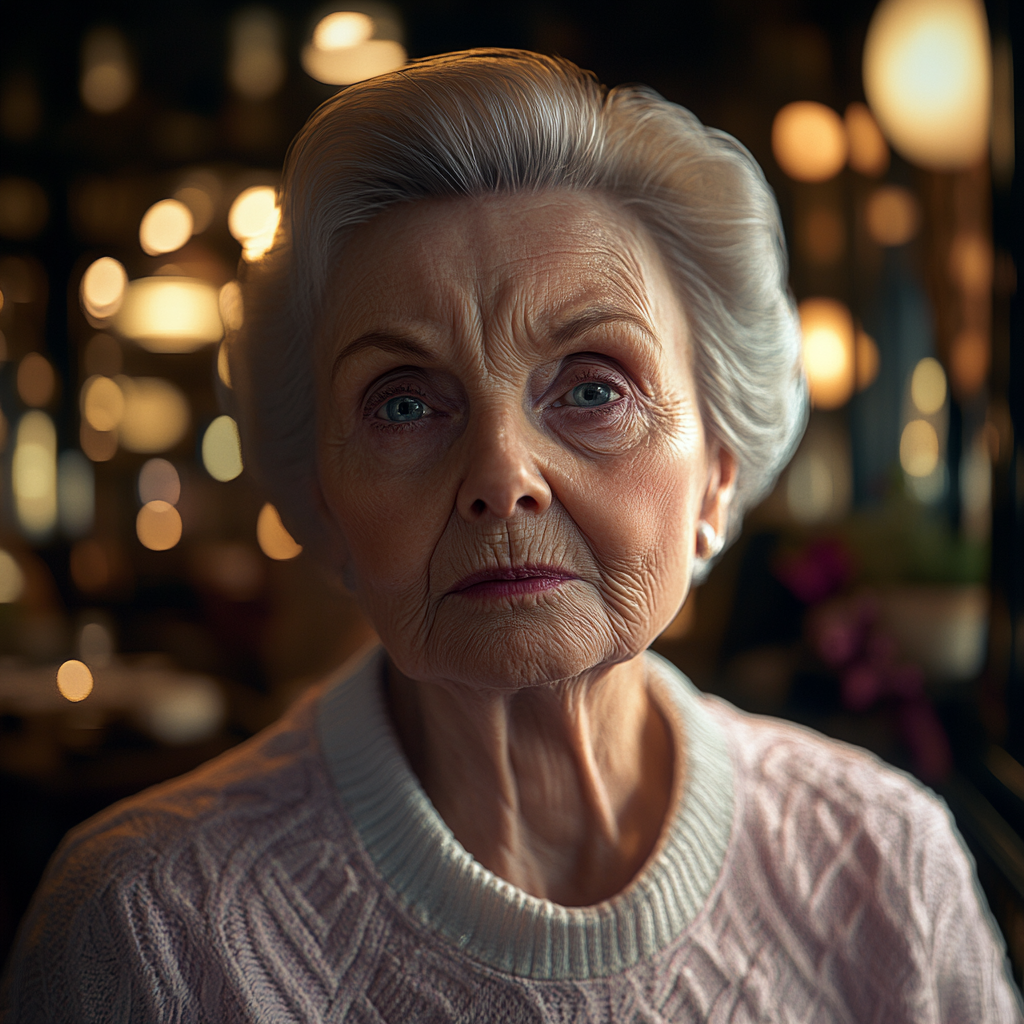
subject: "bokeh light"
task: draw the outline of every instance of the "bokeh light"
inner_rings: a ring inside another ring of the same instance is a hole
[[[220,340],[223,330],[219,312],[217,288],[205,281],[186,277],[158,276],[131,281],[122,306],[115,319],[115,326],[123,334],[151,352],[168,353],[190,352]]]
[[[911,377],[911,398],[916,409],[924,415],[932,415],[941,409],[945,403],[947,391],[946,375],[940,363],[932,357],[926,357],[917,362]]]
[[[276,508],[271,503],[265,503],[260,511],[257,522],[257,540],[262,551],[270,558],[276,560],[289,560],[298,556],[303,549],[292,537],[283,524]]]
[[[123,418],[125,407],[125,398],[123,392],[114,379],[100,375],[95,375],[86,380],[82,388],[80,405],[82,414],[86,422],[96,431],[107,432],[115,430]]]
[[[244,311],[242,294],[239,282],[234,280],[228,282],[221,287],[218,297],[219,308],[224,328],[228,331],[237,331],[242,327],[244,320]]]
[[[844,166],[847,155],[847,137],[842,119],[834,110],[822,104],[810,101],[798,101],[786,105],[777,112],[772,125],[772,149],[779,166],[793,179],[806,182],[822,182],[834,177]]]
[[[194,224],[191,211],[187,205],[177,199],[165,199],[154,204],[147,210],[140,223],[139,238],[141,246],[148,255],[156,255],[177,251],[192,237]]]
[[[903,430],[900,442],[900,462],[903,469],[909,476],[922,478],[930,476],[938,467],[940,451],[938,435],[933,425],[926,420],[918,418],[910,421]]]
[[[229,388],[233,388],[231,376],[229,358],[226,342],[222,342],[218,349],[217,362],[217,372],[218,378],[225,387]]]
[[[904,245],[916,236],[920,222],[920,212],[917,200],[909,190],[901,186],[883,185],[873,191],[867,201],[865,208],[865,218],[869,236],[879,245],[889,247]]]
[[[169,550],[177,544],[182,535],[182,523],[180,515],[175,507],[166,501],[155,500],[145,503],[136,516],[136,533],[141,544],[150,550],[159,551]]]
[[[310,44],[303,48],[301,60],[304,71],[318,81],[333,85],[347,85],[402,68],[408,56],[398,37],[400,33],[397,14],[384,5],[375,5],[375,18],[358,11],[338,11],[328,14],[316,24]]]
[[[25,582],[24,574],[15,558],[7,551],[0,549],[0,604],[13,603],[18,601],[24,592]]]
[[[322,50],[334,50],[354,46],[372,38],[374,31],[374,20],[364,13],[351,11],[339,11],[326,16],[319,21],[313,33],[312,40],[313,45]]]
[[[161,500],[175,506],[180,498],[181,486],[179,474],[172,463],[162,458],[148,459],[140,469],[137,486],[139,499],[142,504],[157,500]]]
[[[276,190],[270,186],[258,185],[243,190],[234,200],[229,210],[228,225],[231,233],[242,245],[244,259],[251,262],[263,256],[272,246],[280,218],[280,210],[277,204]]]
[[[125,409],[117,431],[120,445],[128,451],[143,454],[155,454],[172,448],[183,439],[190,425],[190,411],[187,398],[175,384],[161,378],[131,378],[120,375],[116,382],[125,396]]]
[[[52,419],[44,412],[34,410],[24,414],[18,424],[15,447],[11,467],[11,476],[16,516],[23,531],[32,539],[42,539],[55,527],[57,518],[57,435]]]
[[[217,731],[224,719],[226,709],[224,696],[219,686],[209,678],[195,675],[183,677],[177,674],[174,680],[153,688],[143,714],[146,727],[155,738],[167,744],[183,744],[199,742]]]
[[[862,391],[869,387],[877,378],[880,367],[880,354],[877,344],[873,338],[863,330],[858,330],[855,341],[856,367],[856,391]]]
[[[192,234],[200,234],[208,228],[214,216],[215,206],[213,198],[207,190],[197,185],[186,185],[176,190],[172,198],[183,204],[188,208],[193,220],[192,229]]]
[[[109,625],[98,621],[85,622],[80,631],[77,645],[80,658],[88,665],[98,668],[103,668],[111,663],[115,648],[113,633]]]
[[[955,393],[962,400],[971,398],[980,391],[988,375],[991,361],[991,346],[989,336],[978,329],[965,329],[955,336],[950,347],[949,362],[951,379]]]
[[[889,148],[882,133],[868,107],[859,101],[848,105],[845,112],[845,122],[849,147],[848,159],[851,168],[861,174],[871,177],[879,177],[887,171],[890,163]]]
[[[967,296],[982,298],[987,297],[992,288],[994,268],[994,253],[991,241],[980,233],[975,231],[959,232],[952,240],[949,255],[949,270],[951,279]]]
[[[932,170],[953,170],[973,165],[983,157],[988,143],[991,91],[991,55],[986,15],[981,0],[882,0],[873,14],[866,37],[863,56],[864,88],[872,111],[894,147],[911,162]]]
[[[103,27],[92,30],[84,39],[82,50],[82,73],[79,85],[83,105],[92,112],[103,115],[111,114],[125,106],[135,93],[136,77],[132,59],[125,38],[116,28]]]
[[[95,480],[92,465],[81,451],[69,450],[61,453],[58,462],[58,520],[64,536],[70,539],[80,538],[89,533],[93,527],[95,512]]]
[[[240,442],[237,425],[229,415],[220,415],[212,421],[204,434],[201,448],[203,464],[210,476],[221,482],[227,482],[239,476],[243,470]]]
[[[73,659],[64,662],[57,671],[56,680],[59,691],[64,698],[72,702],[79,702],[85,699],[92,693],[94,686],[94,680],[91,670],[81,661]]]
[[[23,403],[27,406],[37,408],[47,406],[53,399],[56,387],[56,377],[53,367],[45,357],[35,352],[30,352],[19,363],[16,380],[17,391]]]
[[[118,436],[116,430],[104,431],[98,431],[90,425],[87,421],[83,420],[80,426],[79,441],[83,453],[93,462],[103,462],[108,461],[116,455],[118,448]]]
[[[269,99],[279,91],[285,79],[287,69],[282,52],[281,27],[278,17],[267,8],[249,8],[236,14],[232,20],[229,33],[229,50],[227,74],[228,82],[236,93],[247,99],[257,101]]]
[[[104,321],[113,317],[121,307],[128,284],[127,274],[122,264],[111,257],[101,257],[90,265],[83,276],[80,287],[80,298],[83,309],[90,317],[97,321]]]
[[[803,335],[803,358],[812,404],[818,408],[833,409],[842,406],[851,397],[855,385],[854,364],[854,331],[852,317],[848,308],[837,300],[825,298],[810,298],[800,303],[799,310]]]

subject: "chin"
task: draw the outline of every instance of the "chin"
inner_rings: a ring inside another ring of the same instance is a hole
[[[385,639],[389,653],[404,675],[425,681],[446,681],[480,689],[512,690],[551,685],[572,680],[596,668],[625,662],[643,652],[654,637],[621,635],[606,612],[589,600],[567,600],[501,604],[487,609],[451,607],[449,614],[443,608],[435,619],[428,638],[415,652],[400,641],[393,646]]]

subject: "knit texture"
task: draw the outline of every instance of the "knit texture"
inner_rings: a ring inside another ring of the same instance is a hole
[[[19,1024],[135,1022],[601,1022],[1021,1022],[1024,1016],[970,862],[943,804],[907,776],[887,768],[871,755],[777,720],[747,716],[721,701],[700,695],[669,664],[649,656],[654,689],[687,760],[675,806],[649,864],[622,894],[593,908],[566,908],[526,895],[473,861],[436,814],[405,761],[383,708],[379,651],[342,677],[305,695],[276,725],[190,774],[117,804],[71,832],[55,855],[23,925],[0,994],[1,1019]]]

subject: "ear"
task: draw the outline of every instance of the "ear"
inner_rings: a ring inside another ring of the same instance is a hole
[[[700,512],[700,520],[708,524],[718,537],[724,541],[729,522],[729,515],[735,494],[738,465],[735,456],[724,447],[716,443],[711,449],[709,455],[707,484]]]

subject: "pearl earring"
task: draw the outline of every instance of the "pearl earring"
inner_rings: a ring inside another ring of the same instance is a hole
[[[698,557],[705,560],[713,559],[721,550],[724,542],[709,523],[702,521],[698,525],[696,551]]]

